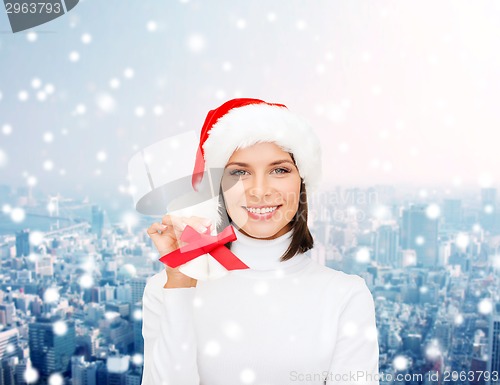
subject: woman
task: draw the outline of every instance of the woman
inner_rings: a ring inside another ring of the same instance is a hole
[[[147,231],[162,256],[180,247],[178,240],[187,224],[202,233],[215,226],[220,230],[229,222],[235,229],[237,239],[226,246],[249,268],[232,270],[222,278],[200,282],[170,267],[150,279],[145,289],[143,301],[143,332],[145,347],[143,385],[172,384],[176,385],[299,384],[378,384],[378,348],[373,299],[363,279],[319,265],[304,253],[314,246],[307,224],[307,200],[306,189],[317,182],[321,165],[318,140],[305,122],[290,112],[285,106],[254,99],[234,99],[209,112],[203,128],[193,181],[198,184],[200,172],[206,167],[224,167],[221,190],[222,217],[212,221],[199,217],[164,216],[161,223],[154,223]]]

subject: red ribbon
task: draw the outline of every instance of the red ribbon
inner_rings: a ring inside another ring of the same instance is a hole
[[[161,257],[160,261],[170,267],[175,268],[188,262],[204,254],[209,254],[228,270],[245,269],[250,268],[245,264],[224,245],[229,242],[233,241],[237,239],[232,226],[227,226],[220,234],[213,236],[206,234],[201,234],[189,226],[186,226],[179,239],[187,244]]]

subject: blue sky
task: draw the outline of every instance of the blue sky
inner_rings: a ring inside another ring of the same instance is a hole
[[[499,154],[497,142],[500,56],[496,43],[500,40],[500,6],[498,2],[434,1],[403,2],[395,1],[226,1],[149,1],[85,0],[66,15],[30,31],[11,34],[6,13],[0,11],[0,182],[16,186],[34,183],[37,190],[99,200],[130,201],[126,194],[128,161],[134,153],[170,135],[200,129],[207,112],[232,97],[253,97],[283,104],[310,120],[323,142],[324,185],[390,183],[439,184],[452,189],[465,185],[497,185]]]

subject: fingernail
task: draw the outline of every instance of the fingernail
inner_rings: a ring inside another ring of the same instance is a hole
[[[166,227],[168,226],[163,224],[160,226],[164,229],[168,228]]]

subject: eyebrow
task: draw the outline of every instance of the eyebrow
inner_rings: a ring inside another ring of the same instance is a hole
[[[285,160],[278,160],[273,162],[268,165],[271,166],[282,164],[285,163],[289,163],[294,166],[296,165],[292,162],[292,161],[284,159]],[[250,167],[250,165],[246,163],[240,162],[233,162],[226,164],[226,167],[233,165],[239,166],[242,167]]]

